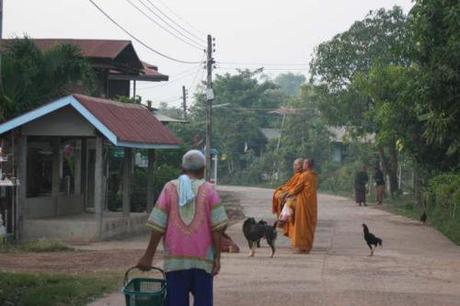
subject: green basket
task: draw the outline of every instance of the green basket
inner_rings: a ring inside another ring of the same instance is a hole
[[[135,278],[129,279],[129,272],[137,267],[132,267],[126,271],[124,279],[124,285],[122,291],[125,296],[126,306],[163,306],[165,301],[166,295],[166,285],[165,274],[163,270],[152,266],[152,270],[160,271],[163,277],[164,278]]]

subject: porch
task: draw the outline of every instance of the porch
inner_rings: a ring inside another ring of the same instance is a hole
[[[9,226],[17,239],[53,238],[71,241],[94,241],[142,231],[147,217],[147,213],[153,206],[153,170],[156,149],[173,149],[178,147],[179,142],[175,137],[163,124],[158,121],[147,107],[139,104],[127,104],[79,95],[72,95],[53,102],[0,125],[0,137],[11,140],[12,161],[13,165],[10,175],[19,181],[16,205],[11,211],[16,212],[9,219],[15,222]],[[146,186],[146,202],[141,212],[133,212],[131,205],[131,191],[136,151],[142,151],[146,156],[145,165],[147,169]],[[116,154],[120,162],[119,180],[110,192],[120,196],[122,204],[119,211],[109,211],[108,204],[110,173],[110,162]]]

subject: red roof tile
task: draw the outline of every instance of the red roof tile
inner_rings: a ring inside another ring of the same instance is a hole
[[[106,58],[115,59],[125,48],[131,44],[131,42],[126,40],[105,40],[83,39],[33,39],[33,41],[39,49],[46,50],[51,48],[57,45],[66,44],[70,44],[76,46],[80,48],[83,56],[87,57],[100,58]]]
[[[72,95],[93,115],[111,131],[115,134],[120,142],[125,142],[141,144],[174,145],[179,145],[180,141],[160,122],[159,122],[146,106],[138,104],[123,103],[105,99],[92,97],[76,94]]]

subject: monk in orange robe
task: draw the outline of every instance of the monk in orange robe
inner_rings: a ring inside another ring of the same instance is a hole
[[[291,239],[291,245],[301,253],[308,253],[312,250],[317,222],[317,175],[313,170],[313,160],[308,159],[303,163],[304,171],[295,187],[288,193],[288,198],[295,198],[294,218],[285,224],[283,233]]]
[[[294,174],[287,182],[276,189],[273,194],[272,203],[272,213],[276,215],[278,219],[281,212],[282,206],[284,202],[289,191],[291,191],[297,184],[303,171],[302,164],[304,159],[296,159],[293,164],[293,170]]]

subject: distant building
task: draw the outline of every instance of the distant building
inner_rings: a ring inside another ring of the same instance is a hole
[[[153,82],[168,81],[169,76],[159,73],[157,66],[143,62],[138,56],[131,42],[127,40],[76,39],[31,39],[40,50],[47,50],[57,45],[63,44],[67,44],[75,46],[79,48],[83,56],[87,58],[95,72],[97,79],[97,83],[96,87],[98,91],[96,96],[109,98],[112,99],[118,96],[124,96],[129,97],[132,89],[134,97],[136,90],[136,81],[142,81]],[[76,83],[71,90],[76,93],[83,93],[80,86]],[[0,41],[1,45],[9,43],[15,39],[4,39]],[[131,82],[133,87],[131,88]]]

